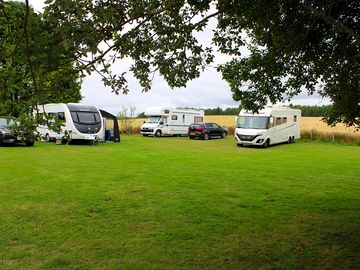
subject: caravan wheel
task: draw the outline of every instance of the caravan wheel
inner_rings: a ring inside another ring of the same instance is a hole
[[[162,132],[160,131],[162,130],[157,130],[154,135],[156,136],[154,137],[161,137]]]

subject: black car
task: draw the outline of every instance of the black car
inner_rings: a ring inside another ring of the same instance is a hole
[[[16,119],[11,117],[0,117],[0,145],[7,144],[11,144],[24,143],[28,146],[33,146],[34,144],[35,138],[34,134],[24,134],[24,132],[20,131],[21,134],[15,134],[11,129],[11,125],[13,125],[16,123]]]
[[[215,123],[205,123],[202,122],[198,123],[194,123],[190,125],[188,131],[188,135],[190,139],[201,138],[205,140],[216,137],[221,138],[225,138],[227,135],[227,130],[224,128]]]

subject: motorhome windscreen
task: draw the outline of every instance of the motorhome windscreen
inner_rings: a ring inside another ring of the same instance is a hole
[[[158,123],[161,118],[161,116],[150,116],[146,121],[146,123]]]
[[[73,122],[77,123],[86,124],[97,124],[101,122],[99,113],[95,112],[80,112],[72,111],[71,114],[73,121]]]
[[[237,128],[252,129],[267,129],[269,124],[269,117],[263,116],[239,116],[238,119],[237,124]]]

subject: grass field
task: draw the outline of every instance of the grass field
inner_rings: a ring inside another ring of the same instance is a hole
[[[315,142],[299,142],[289,145],[280,145],[264,149],[236,147],[232,137],[222,140],[196,141],[185,138],[145,138],[138,136],[124,136],[119,144],[103,144],[91,146],[36,143],[34,147],[1,147],[0,153],[0,269],[360,269],[360,147],[356,146]]]

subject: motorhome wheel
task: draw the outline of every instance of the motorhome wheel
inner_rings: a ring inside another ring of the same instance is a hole
[[[264,148],[265,148],[269,147],[270,143],[269,144],[269,139],[268,139],[264,142],[263,147]]]
[[[162,135],[161,130],[157,130],[155,133],[155,137],[161,137],[161,133]]]

